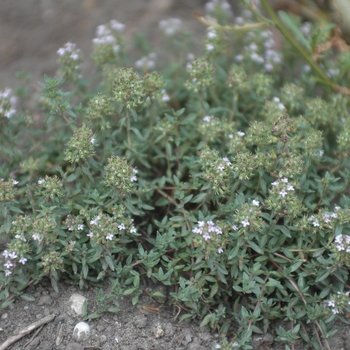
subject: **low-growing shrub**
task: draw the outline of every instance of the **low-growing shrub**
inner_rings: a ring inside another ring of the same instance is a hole
[[[276,340],[287,343],[286,350],[301,336],[311,348],[322,349],[319,332],[325,339],[335,333],[333,322],[349,309],[350,223],[349,198],[350,166],[349,78],[350,51],[346,48],[340,53],[332,48],[334,25],[323,29],[285,13],[277,17],[266,1],[261,0],[269,19],[248,4],[241,17],[233,17],[225,1],[206,4],[209,17],[198,17],[207,27],[202,56],[187,55],[190,45],[178,19],[162,21],[160,26],[173,46],[167,65],[158,61],[146,44],[136,46],[137,60],[133,65],[121,32],[125,27],[115,20],[98,27],[92,58],[98,68],[99,83],[90,89],[80,69],[83,58],[75,44],[69,43],[59,50],[59,70],[57,76],[41,83],[37,110],[27,107],[36,95],[27,86],[18,90],[17,97],[7,88],[0,94],[0,192],[1,234],[8,243],[3,252],[4,263],[0,276],[2,309],[13,302],[15,295],[32,300],[24,289],[48,275],[55,290],[60,279],[83,287],[107,278],[111,281],[110,295],[98,294],[98,311],[86,317],[95,318],[107,311],[118,312],[118,297],[130,295],[135,304],[142,292],[141,278],[169,286],[169,296],[157,292],[151,296],[163,303],[167,298],[181,310],[180,320],[199,317],[202,323],[235,339],[222,342],[221,349],[249,349],[252,333],[266,333],[272,320],[289,320],[290,329],[277,328]],[[270,28],[274,24],[286,40],[275,41],[276,34]],[[308,334],[305,327],[309,322],[316,325],[315,334]]]

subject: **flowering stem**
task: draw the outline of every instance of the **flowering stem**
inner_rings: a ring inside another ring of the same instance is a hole
[[[328,77],[315,61],[313,60],[311,55],[303,48],[278,17],[275,12],[269,4],[267,0],[261,0],[262,5],[270,16],[273,22],[276,27],[281,33],[291,44],[304,58],[315,71],[319,75],[320,79],[324,84],[329,86],[335,89],[336,86]]]
[[[130,122],[129,109],[127,109],[126,112],[127,128],[127,136],[128,146],[131,147],[131,143],[130,130]]]

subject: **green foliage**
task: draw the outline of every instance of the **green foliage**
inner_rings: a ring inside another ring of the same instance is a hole
[[[169,287],[171,301],[183,311],[178,320],[200,317],[201,323],[232,337],[234,342],[222,341],[221,349],[251,349],[251,334],[267,332],[270,320],[290,320],[291,329],[277,328],[276,340],[286,343],[287,348],[302,336],[309,347],[322,349],[318,334],[306,335],[304,324],[312,322],[325,339],[330,335],[334,320],[343,312],[349,312],[348,270],[350,266],[350,200],[348,191],[350,175],[349,98],[332,90],[338,82],[327,83],[323,76],[330,73],[325,67],[339,67],[340,72],[350,65],[349,55],[321,55],[313,72],[300,68],[302,58],[294,51],[302,44],[305,56],[318,45],[317,38],[305,35],[297,27],[298,19],[282,13],[283,28],[301,42],[297,45],[284,44],[279,51],[273,51],[274,41],[271,30],[256,30],[249,10],[232,31],[229,22],[229,13],[208,7],[209,12],[223,15],[209,27],[202,57],[185,60],[183,53],[190,48],[176,40],[181,30],[176,21],[172,21],[170,30],[163,29],[171,38],[167,44],[173,43],[172,63],[160,72],[153,72],[155,55],[143,51],[144,58],[133,68],[123,66],[121,62],[131,60],[122,41],[122,25],[115,21],[99,28],[94,43],[93,59],[100,70],[101,82],[89,92],[79,70],[82,59],[79,51],[72,43],[59,50],[60,77],[47,78],[40,85],[39,114],[30,111],[24,94],[16,112],[9,88],[0,93],[0,195],[1,235],[10,239],[3,253],[5,263],[0,272],[0,308],[8,307],[14,296],[30,297],[23,292],[27,286],[49,276],[55,291],[60,278],[83,287],[107,279],[111,280],[111,290],[106,294],[98,292],[94,313],[88,314],[85,304],[84,318],[97,318],[105,312],[118,312],[118,298],[131,295],[134,305],[142,293],[141,279],[145,277]],[[238,30],[246,25],[251,29],[242,36]],[[344,86],[349,83],[347,75],[340,83]],[[155,294],[153,298],[164,300],[164,296]],[[138,45],[146,51],[150,44]]]

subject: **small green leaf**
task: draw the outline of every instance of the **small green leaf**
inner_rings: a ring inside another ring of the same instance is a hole
[[[131,294],[137,289],[135,288],[130,288],[126,290],[123,292],[123,295],[126,296]]]
[[[193,198],[190,202],[193,203],[199,203],[201,202],[206,198],[207,194],[208,193],[201,193],[199,194]]]
[[[33,295],[25,294],[26,293],[22,294],[21,293],[20,297],[25,300],[28,301],[34,301],[36,300],[35,297],[31,296]]]
[[[206,315],[200,325],[200,327],[203,327],[207,325],[210,321],[212,317],[212,313],[211,315],[210,313]]]
[[[212,287],[211,289],[210,296],[208,297],[213,298],[215,296],[218,291],[219,287],[218,283],[215,283]]]
[[[253,250],[260,254],[264,254],[264,252],[257,244],[252,241],[247,240],[249,241],[246,242],[250,245]]]
[[[24,212],[18,208],[13,206],[10,206],[9,209],[14,212],[18,213],[23,214]]]

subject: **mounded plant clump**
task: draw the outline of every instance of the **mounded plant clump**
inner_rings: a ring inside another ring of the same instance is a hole
[[[105,279],[111,281],[111,290],[98,298],[97,309],[85,318],[99,317],[105,312],[118,312],[118,298],[131,295],[135,304],[143,291],[140,282],[144,278],[169,286],[169,296],[157,292],[151,296],[160,302],[170,301],[180,309],[179,321],[193,317],[228,336],[218,347],[222,349],[251,349],[251,334],[268,332],[270,320],[288,320],[289,328],[277,328],[274,340],[284,342],[289,350],[300,336],[311,349],[321,349],[334,332],[334,321],[349,312],[350,220],[349,204],[350,162],[349,76],[350,52],[334,24],[323,29],[284,12],[276,13],[265,0],[259,6],[247,4],[240,17],[234,16],[225,0],[206,4],[207,17],[199,17],[207,31],[201,55],[195,56],[189,51],[193,45],[178,19],[162,20],[160,26],[166,37],[161,50],[169,53],[167,59],[159,60],[143,37],[138,37],[130,57],[130,49],[123,41],[124,24],[112,21],[97,28],[92,58],[97,67],[96,81],[87,83],[80,69],[84,57],[74,43],[68,43],[58,50],[59,72],[41,83],[37,111],[32,111],[27,107],[35,95],[26,85],[15,93],[8,89],[2,90],[0,96],[0,235],[8,242],[2,253],[5,262],[0,271],[1,309],[12,303],[16,296],[32,300],[24,289],[48,276],[55,291],[60,278],[84,288]],[[315,334],[308,334],[304,326],[315,323]]]

